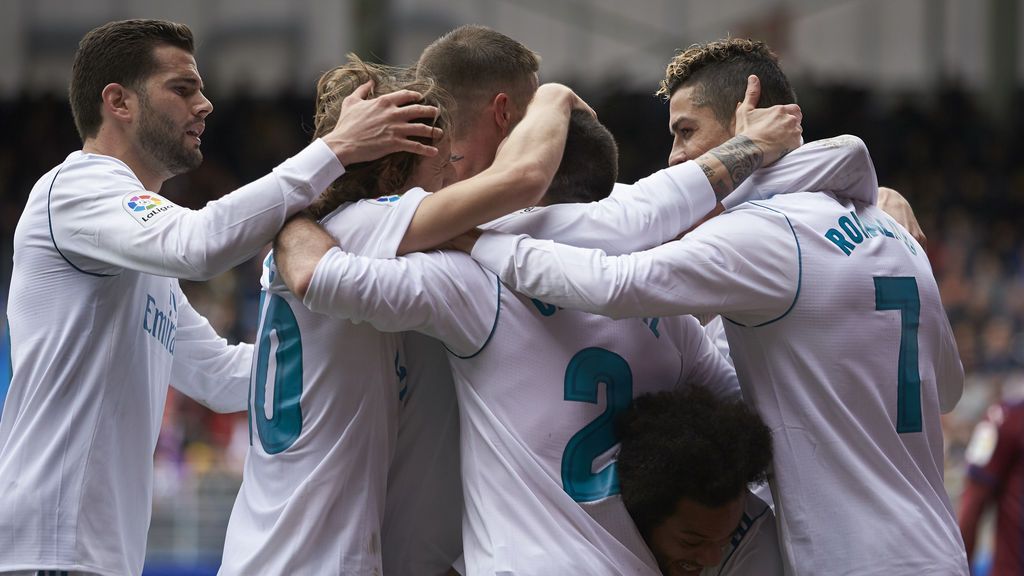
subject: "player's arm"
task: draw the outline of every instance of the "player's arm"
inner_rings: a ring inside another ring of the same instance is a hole
[[[778,194],[809,191],[825,191],[834,193],[839,196],[874,205],[878,199],[878,187],[875,169],[866,145],[860,138],[848,134],[836,137],[812,142],[801,146],[774,164],[756,171],[722,202],[725,208],[731,208],[747,201],[766,199]]]
[[[647,249],[678,236],[683,231],[693,227],[703,215],[715,215],[713,189],[697,162],[687,162],[658,172],[633,184],[617,186],[610,197],[594,203],[556,205],[518,215],[510,225],[516,232],[587,248],[599,248],[613,255]],[[856,136],[842,136],[801,146],[772,165],[757,170],[722,202],[729,208],[745,201],[768,198],[776,194],[803,191],[827,191],[868,203],[874,203],[877,190],[874,167],[866,146]]]
[[[343,174],[343,165],[366,161],[400,150],[421,154],[436,154],[436,149],[408,139],[412,136],[429,137],[438,130],[427,125],[409,120],[436,115],[436,108],[412,103],[420,97],[412,91],[401,91],[362,101],[370,86],[366,84],[347,98],[335,129],[261,178],[197,210],[186,209],[143,189],[126,165],[106,157],[88,156],[69,162],[57,177],[57,185],[52,189],[49,208],[54,245],[70,263],[87,274],[114,275],[125,269],[188,279],[207,279],[249,258],[269,241],[289,216],[306,207],[328,184]],[[74,178],[82,186],[61,186],[60,179]]]
[[[429,249],[480,224],[522,208],[535,205],[545,193],[558,167],[565,144],[570,114],[574,108],[589,108],[570,88],[559,84],[545,84],[539,87],[522,120],[512,131],[499,149],[492,165],[478,175],[447,187],[427,198],[421,203],[399,247],[399,254]]]
[[[796,239],[784,216],[767,210],[751,207],[713,220],[682,240],[671,242],[644,252],[621,256],[609,256],[599,250],[583,249],[527,237],[486,232],[476,242],[471,255],[485,267],[493,271],[513,290],[555,305],[618,318],[668,316],[687,314],[721,313],[732,320],[744,324],[758,324],[778,318],[791,306],[796,296],[800,270]]]
[[[313,312],[356,322],[368,322],[380,331],[417,331],[439,339],[456,355],[467,356],[477,352],[488,340],[497,318],[499,285],[496,277],[486,272],[462,254],[435,252],[385,260],[362,257],[344,252],[333,243],[333,239],[315,223],[305,217],[296,217],[286,225],[275,241],[274,257],[278,273],[291,291]]]
[[[193,309],[186,298],[177,303],[177,323],[173,340],[174,344],[171,383],[178,390],[217,412],[234,412],[247,410],[250,374],[252,363],[253,345],[246,343],[231,345],[218,335],[206,319]]]
[[[927,239],[908,201],[894,189],[879,186],[878,193],[878,206],[907,230],[923,247],[927,249]]]
[[[703,386],[713,392],[717,397],[736,399],[741,397],[738,379],[734,367],[710,339],[696,318],[689,316],[679,318],[682,330],[676,340],[679,347],[684,371],[680,376],[679,385]]]
[[[756,169],[772,162],[799,145],[801,131],[799,106],[787,105],[761,109],[756,108],[761,86],[755,82],[750,84],[744,101],[737,109],[737,136],[691,162],[661,171],[631,186],[634,190],[627,195],[620,193],[598,203],[550,206],[517,221],[515,225],[539,237],[550,238],[578,245],[616,250],[625,253],[650,247],[672,238],[689,227],[714,208],[717,200],[723,198]],[[456,225],[442,225],[443,233],[436,238],[438,243],[454,237],[470,228],[513,211],[492,201],[486,213],[479,211]],[[460,184],[471,184],[472,193],[504,194],[495,181],[480,181],[478,176]],[[533,202],[515,207],[533,206],[547,188],[546,183]],[[509,150],[507,141],[495,163]],[[560,162],[560,153],[554,160],[552,175]],[[514,153],[513,158],[529,150]]]

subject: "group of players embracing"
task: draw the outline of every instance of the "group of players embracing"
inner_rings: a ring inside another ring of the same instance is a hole
[[[940,413],[951,410],[962,392],[963,372],[917,225],[901,195],[879,186],[867,148],[853,135],[803,144],[797,99],[774,54],[761,42],[732,38],[690,47],[671,58],[658,93],[668,101],[673,145],[666,168],[630,184],[617,183],[617,146],[592,109],[565,85],[538,82],[539,57],[520,43],[484,26],[461,26],[431,43],[411,69],[372,65],[353,55],[318,80],[314,141],[267,175],[194,212],[158,194],[164,180],[199,166],[201,134],[212,105],[204,95],[187,26],[150,19],[108,23],[85,35],[75,59],[69,96],[83,146],[38,181],[17,227],[9,308],[13,377],[0,425],[0,574],[54,571],[93,575],[141,574],[151,505],[152,458],[169,384],[218,411],[248,411],[250,441],[240,490],[229,521],[220,574],[710,575],[968,574],[966,554],[944,487]],[[177,279],[206,279],[252,257],[273,240],[264,264],[256,343],[228,345],[190,305]]]

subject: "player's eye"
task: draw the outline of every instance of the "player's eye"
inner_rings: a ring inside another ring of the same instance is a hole
[[[464,157],[463,155],[453,154],[449,156],[449,163],[454,163],[459,161],[463,159]]]

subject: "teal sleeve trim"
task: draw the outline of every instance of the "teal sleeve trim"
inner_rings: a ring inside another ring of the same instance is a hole
[[[473,358],[482,352],[492,339],[496,331],[501,310],[501,303],[502,285],[499,278],[495,275],[497,299],[496,311],[492,328],[486,340],[476,352],[467,356],[460,356],[454,352],[444,344],[445,349],[456,358],[464,360]]]
[[[792,302],[785,312],[778,317],[756,325],[750,326],[735,321],[723,315],[724,319],[735,325],[743,327],[762,327],[773,323],[783,319],[790,313],[795,306],[798,300],[802,286],[802,252],[799,240],[791,221],[786,214],[776,209],[766,206],[757,202],[749,202],[749,203],[781,215],[785,218],[793,236],[797,247],[798,271],[798,282],[796,292]]]

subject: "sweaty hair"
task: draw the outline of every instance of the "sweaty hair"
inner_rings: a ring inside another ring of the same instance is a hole
[[[507,93],[511,103],[520,113],[524,112],[535,90],[534,77],[539,68],[539,56],[512,38],[486,27],[477,25],[464,25],[445,34],[429,45],[420,56],[416,67],[418,75],[432,77],[443,88],[453,96],[459,109],[455,114],[458,130],[470,125],[474,117],[469,112],[487,102],[499,92]]]
[[[642,535],[647,537],[652,530],[673,514],[678,502],[685,498],[706,507],[720,507],[740,496],[749,483],[764,480],[772,457],[771,432],[754,410],[741,401],[718,399],[704,387],[695,386],[691,388],[640,396],[617,423],[621,441],[617,469],[624,503]]]
[[[82,38],[74,58],[69,89],[69,98],[76,127],[82,140],[96,136],[102,122],[101,108],[103,88],[112,82],[137,90],[141,89],[145,80],[157,70],[158,63],[153,50],[161,45],[171,45],[193,54],[194,44],[192,31],[186,25],[160,20],[143,20],[137,19],[111,22],[93,29]]]
[[[561,161],[544,198],[545,203],[549,204],[597,201],[608,196],[611,192],[618,177],[618,148],[613,136],[603,124],[589,113],[581,110],[572,110],[565,147]]]
[[[373,79],[374,85],[367,99],[405,89],[416,91],[422,95],[421,104],[436,106],[440,112],[436,119],[422,121],[444,130],[450,125],[450,97],[430,79],[416,79],[409,69],[366,63],[354,54],[349,54],[347,62],[324,73],[318,80],[314,124],[314,139],[324,136],[335,127],[343,107],[343,100],[365,82]],[[318,219],[324,217],[343,203],[400,192],[422,157],[410,152],[396,152],[373,161],[358,163],[346,166],[346,173],[331,184],[310,206],[310,212]],[[423,144],[432,144],[429,139],[413,138]]]
[[[730,38],[703,44],[696,44],[676,54],[667,66],[665,75],[656,94],[669,98],[680,88],[694,86],[693,103],[698,106],[710,106],[717,120],[724,125],[730,124],[734,116],[736,105],[744,99],[748,75],[757,75],[761,83],[761,95],[757,106],[762,108],[796,102],[796,95],[779,65],[777,56],[764,42],[734,38]]]

